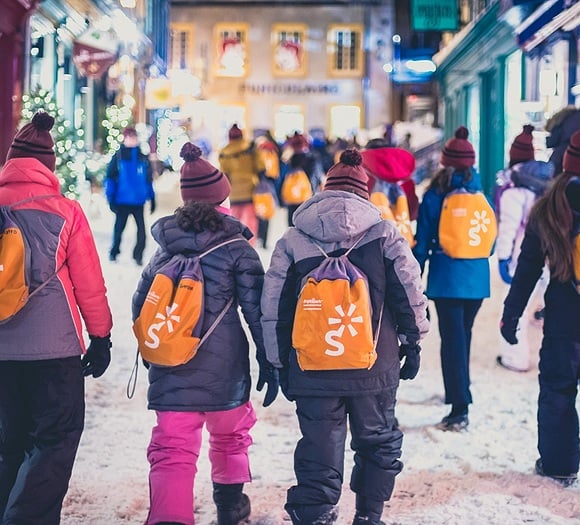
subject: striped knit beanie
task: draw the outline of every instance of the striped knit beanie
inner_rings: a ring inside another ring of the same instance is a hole
[[[359,151],[353,147],[342,152],[339,162],[335,164],[328,170],[326,180],[324,186],[324,190],[339,190],[351,192],[365,199],[369,199],[368,186],[368,177],[362,163],[362,157]]]
[[[512,166],[518,163],[534,160],[535,157],[533,145],[533,138],[532,133],[535,128],[531,125],[524,125],[522,133],[516,136],[510,148],[509,152],[510,166]]]
[[[469,132],[463,125],[455,130],[454,138],[448,140],[445,144],[441,154],[440,162],[443,167],[452,167],[458,169],[463,169],[472,167],[475,163],[475,152],[471,143],[467,140]]]
[[[54,142],[50,133],[55,121],[53,117],[44,111],[39,111],[33,117],[31,122],[26,124],[17,132],[9,149],[6,160],[14,158],[35,158],[41,162],[51,171],[55,171],[56,159],[54,148]]]
[[[580,175],[580,131],[577,131],[571,136],[569,144],[563,156],[562,167],[563,165],[563,171],[575,175]]]
[[[202,152],[199,147],[191,143],[185,143],[180,151],[180,155],[185,161],[180,170],[180,185],[181,195],[184,202],[192,201],[208,203],[216,205],[221,203],[230,195],[231,187],[228,178],[218,169],[201,157]]]

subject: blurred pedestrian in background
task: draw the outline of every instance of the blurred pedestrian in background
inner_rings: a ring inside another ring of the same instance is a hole
[[[123,130],[123,143],[111,160],[108,167],[105,182],[105,192],[110,208],[116,216],[113,235],[113,240],[108,259],[115,262],[120,252],[123,233],[129,216],[133,216],[137,229],[136,242],[133,249],[132,257],[140,267],[143,263],[143,254],[146,244],[146,230],[144,216],[144,206],[146,202],[150,201],[150,214],[154,213],[156,207],[155,194],[153,186],[153,170],[152,165],[148,157],[140,151],[137,130],[133,127],[128,127]]]
[[[511,283],[519,255],[529,214],[537,198],[545,192],[554,173],[554,165],[550,162],[536,161],[533,143],[533,126],[525,125],[522,132],[514,140],[509,151],[509,167],[502,171],[499,177],[503,184],[497,189],[496,210],[498,221],[498,236],[496,246],[500,277],[507,285]],[[530,344],[527,337],[530,313],[526,310],[519,324],[520,337],[517,345],[509,345],[500,337],[500,352],[497,358],[497,363],[507,369],[518,372],[526,372],[530,367]],[[543,307],[543,294],[547,285],[548,276],[544,275],[538,282],[535,295],[540,296],[541,308]]]
[[[228,133],[229,142],[219,153],[219,162],[220,168],[227,176],[231,185],[231,191],[230,198],[232,215],[248,227],[255,237],[258,233],[258,222],[253,203],[253,193],[258,184],[260,175],[265,171],[264,161],[254,142],[245,139],[242,131],[237,124],[233,124]],[[254,245],[257,238],[253,237],[249,242]]]

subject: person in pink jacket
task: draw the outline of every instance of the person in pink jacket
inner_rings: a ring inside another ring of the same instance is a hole
[[[112,318],[106,295],[105,283],[91,230],[79,203],[61,196],[59,180],[54,173],[56,161],[53,138],[49,135],[55,119],[45,112],[38,112],[15,136],[0,174],[0,206],[7,208],[29,245],[31,281],[27,284],[32,292],[41,287],[15,315],[0,324],[0,524],[55,525],[59,523],[63,499],[66,494],[84,424],[84,376],[100,377],[110,363],[110,337]],[[85,351],[83,323],[89,335],[90,343]],[[10,257],[0,261],[0,267],[10,264]]]

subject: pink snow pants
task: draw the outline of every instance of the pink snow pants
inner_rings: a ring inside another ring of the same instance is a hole
[[[157,411],[157,424],[153,429],[147,455],[150,466],[149,482],[150,488],[150,511],[145,525],[153,525],[162,521],[178,522],[187,525],[194,525],[194,482],[202,440],[202,428],[205,423],[209,436],[209,455],[212,481],[223,484],[237,484],[251,481],[248,452],[252,439],[249,432],[257,420],[250,401],[232,410],[209,412],[165,412]]]
[[[252,246],[255,244],[255,241],[258,230],[258,220],[255,211],[253,203],[249,202],[250,203],[231,204],[231,212],[233,216],[248,227],[254,236],[249,241]]]

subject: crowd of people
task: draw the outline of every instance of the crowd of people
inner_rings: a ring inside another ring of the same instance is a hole
[[[264,407],[269,406],[280,392],[295,405],[300,437],[294,451],[295,484],[288,489],[285,508],[294,525],[330,525],[336,522],[344,475],[345,443],[349,432],[354,459],[349,488],[357,495],[353,525],[378,525],[402,465],[400,461],[403,434],[394,415],[399,381],[415,379],[421,363],[421,342],[429,330],[429,300],[434,302],[438,326],[445,400],[451,410],[436,427],[445,432],[462,432],[469,428],[470,390],[470,350],[473,324],[484,299],[491,295],[490,257],[496,252],[499,272],[508,289],[498,330],[506,344],[499,349],[498,364],[517,373],[530,369],[529,345],[525,338],[525,315],[534,290],[543,296],[543,337],[539,359],[538,446],[536,473],[568,486],[576,482],[580,458],[578,416],[575,407],[580,363],[580,129],[570,133],[559,164],[535,161],[530,125],[515,137],[494,200],[483,193],[468,129],[460,126],[442,148],[439,168],[419,200],[412,179],[414,155],[383,137],[362,147],[346,144],[329,159],[316,152],[310,140],[298,131],[280,146],[268,135],[253,141],[234,123],[215,167],[195,144],[187,142],[181,150],[180,193],[182,204],[173,214],[157,219],[150,230],[157,247],[150,261],[142,260],[145,246],[144,204],[156,209],[151,168],[136,146],[134,128],[125,129],[123,146],[109,166],[104,191],[116,218],[109,258],[116,260],[127,220],[132,214],[139,229],[132,259],[145,267],[132,298],[132,320],[137,321],[144,308],[163,303],[152,287],[171,261],[197,257],[201,270],[185,277],[204,286],[200,334],[192,334],[200,346],[192,359],[169,367],[142,359],[148,370],[148,408],[157,414],[148,448],[150,503],[147,525],[194,524],[194,487],[203,428],[209,433],[209,454],[218,525],[236,525],[250,518],[251,504],[243,485],[251,481],[248,451],[256,415],[251,402],[250,347],[256,347],[258,392],[265,388]],[[58,524],[84,422],[84,376],[101,377],[110,363],[112,316],[94,240],[81,206],[60,194],[51,129],[55,119],[41,111],[17,133],[0,174],[2,217],[0,260],[2,270],[21,269],[28,277],[23,288],[11,290],[6,271],[1,274],[0,298],[15,302],[15,313],[0,322],[0,523]],[[287,208],[288,228],[275,243],[268,268],[264,268],[255,245],[268,246],[268,214],[255,203],[258,186],[270,190],[272,201]],[[155,339],[179,329],[181,319],[176,301],[158,314],[159,322],[148,328]],[[27,258],[8,253],[6,238],[17,233],[25,239]],[[86,349],[83,324],[91,342]]]

